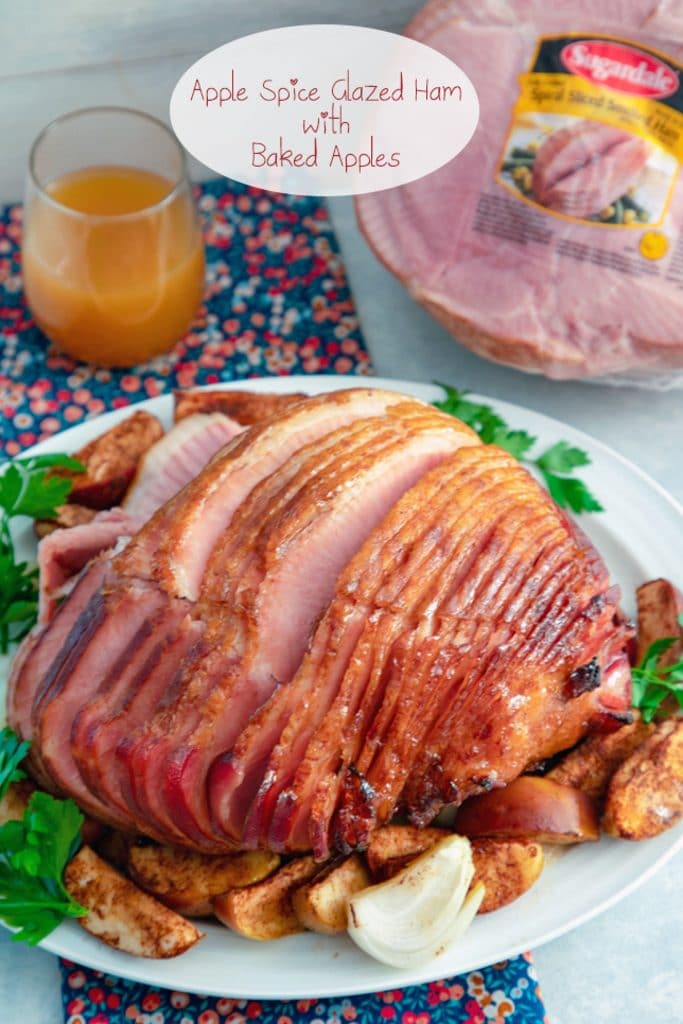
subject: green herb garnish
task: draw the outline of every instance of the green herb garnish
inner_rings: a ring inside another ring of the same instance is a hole
[[[62,881],[64,869],[80,845],[83,816],[73,800],[58,800],[43,792],[34,792],[21,821],[9,821],[0,828],[0,916],[10,927],[18,929],[12,938],[35,946],[66,917],[82,917],[87,911],[71,898]]]
[[[38,605],[38,573],[35,567],[17,560],[10,530],[10,520],[23,516],[35,519],[49,519],[55,516],[60,505],[65,502],[72,488],[72,481],[56,475],[53,471],[59,468],[81,473],[85,468],[80,462],[66,455],[54,454],[13,460],[0,476],[0,653],[7,653],[10,645],[19,641],[28,633],[36,621]]]
[[[62,878],[65,867],[80,846],[83,817],[73,800],[58,800],[43,792],[34,792],[21,820],[10,820],[0,827],[0,919],[16,930],[13,939],[36,945],[66,917],[78,917],[88,912],[71,898],[63,884]],[[8,727],[0,731],[0,799],[4,796],[10,783],[22,780],[25,776],[19,765],[31,745],[21,741]]]
[[[26,777],[24,772],[19,766],[28,751],[30,744],[26,742],[21,742],[14,732],[6,726],[0,732],[0,800],[4,797],[11,782],[20,781]]]
[[[507,451],[521,462],[535,467],[543,479],[553,499],[561,508],[570,508],[574,513],[604,511],[603,507],[580,478],[572,475],[575,469],[590,464],[590,458],[586,452],[563,441],[558,442],[533,458],[530,453],[538,439],[524,430],[512,430],[505,421],[492,407],[472,401],[467,396],[469,392],[459,390],[444,384],[439,384],[447,395],[444,399],[433,403],[435,407],[460,419],[474,430],[484,443],[497,445]]]
[[[638,666],[632,669],[632,706],[640,709],[643,721],[647,723],[652,721],[666,698],[670,696],[676,700],[680,708],[683,709],[683,658],[671,665],[664,667],[660,665],[661,656],[679,641],[679,637],[666,637],[654,641],[648,648]],[[683,614],[678,619],[679,625],[683,626]]]

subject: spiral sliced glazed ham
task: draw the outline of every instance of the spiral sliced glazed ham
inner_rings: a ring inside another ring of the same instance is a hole
[[[429,469],[462,444],[474,441],[441,415],[417,405],[399,415],[370,418],[305,447],[277,473],[246,501],[246,515],[237,515],[212,555],[212,564],[197,602],[202,614],[212,625],[215,639],[205,659],[189,668],[187,688],[136,736],[127,736],[124,757],[138,808],[164,828],[171,828],[181,815],[184,831],[210,838],[212,831],[200,784],[214,756],[229,748],[251,716],[270,694],[276,682],[287,683],[303,657],[312,625],[330,599],[338,573],[397,498]],[[158,775],[165,779],[167,798],[159,797]],[[257,529],[244,530],[244,520],[256,521]],[[267,510],[274,505],[277,513],[272,517]],[[223,714],[227,704],[232,714]]]
[[[100,553],[85,567],[50,622],[37,627],[17,656],[9,686],[9,722],[32,746],[32,768],[44,785],[73,797],[85,810],[108,823],[164,841],[211,852],[260,846],[286,852],[312,849],[318,857],[364,845],[371,831],[401,807],[417,824],[426,824],[443,805],[511,780],[531,763],[569,745],[628,706],[629,672],[624,653],[626,634],[603,563],[585,538],[511,455],[482,443],[464,424],[417,401],[378,389],[357,389],[295,402],[232,439],[196,478],[159,510],[118,554]]]

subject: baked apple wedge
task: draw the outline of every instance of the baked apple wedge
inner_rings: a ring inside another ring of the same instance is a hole
[[[683,628],[680,624],[679,617],[683,612],[683,594],[667,579],[661,578],[649,581],[637,588],[638,619],[636,664],[640,664],[651,644],[665,637],[677,637],[678,641],[660,655],[659,662],[660,667],[667,667],[673,664],[683,656]]]
[[[482,914],[492,912],[520,898],[536,881],[540,875],[544,865],[543,847],[537,842],[519,839],[497,840],[496,839],[473,839],[471,844],[474,867],[474,881],[484,884],[485,893],[478,912]]]
[[[55,471],[54,475],[72,480],[73,484],[69,497],[69,502],[95,510],[104,510],[119,504],[134,476],[139,462],[152,445],[161,439],[164,433],[163,427],[158,419],[145,411],[137,411],[77,451],[73,457],[84,465],[85,471],[76,473],[62,469]]]
[[[97,937],[111,947],[136,956],[158,959],[171,958],[182,954],[202,938],[203,934],[191,923],[144,892],[103,860],[89,846],[83,846],[67,866],[64,875],[64,885],[71,896],[89,912],[83,917],[78,918],[78,923],[84,930]]]
[[[361,855],[354,854],[349,857],[324,869],[310,881],[294,891],[292,898],[293,907],[300,924],[306,929],[323,934],[337,934],[346,931],[348,923],[348,901],[354,894],[368,887],[371,883],[370,876]]]
[[[506,839],[520,838],[553,844],[567,844],[599,840],[599,822],[595,806],[591,798],[578,789],[560,784],[542,777],[521,776],[504,788],[493,790],[470,799],[463,804],[455,819],[454,829],[457,833],[471,837]]]
[[[292,898],[296,889],[310,881],[322,868],[312,857],[306,856],[290,861],[269,877],[255,884],[242,888],[234,888],[212,900],[214,913],[223,924],[244,937],[258,941],[268,941],[305,930],[294,909]]]
[[[203,917],[213,914],[212,899],[232,889],[251,885],[264,879],[279,867],[280,857],[268,851],[245,851],[225,856],[212,856],[189,850],[166,846],[142,846],[132,845],[128,852],[127,869],[132,878],[138,885],[172,909],[189,917]]]

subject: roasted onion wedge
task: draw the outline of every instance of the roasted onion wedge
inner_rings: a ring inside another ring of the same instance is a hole
[[[484,885],[478,882],[470,890],[474,869],[469,840],[460,836],[451,836],[441,840],[392,878],[355,894],[349,901],[349,934],[355,943],[368,954],[381,962],[398,967],[417,966],[443,953],[454,944],[467,928],[476,914],[484,895]]]

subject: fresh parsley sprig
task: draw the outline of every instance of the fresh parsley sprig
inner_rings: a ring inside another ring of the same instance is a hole
[[[26,777],[24,772],[19,766],[28,751],[30,744],[26,742],[21,742],[15,733],[6,726],[0,732],[0,800],[4,797],[11,782],[20,781]]]
[[[572,475],[575,469],[590,464],[590,458],[586,452],[562,440],[532,458],[530,452],[539,439],[526,431],[511,429],[504,419],[491,407],[474,401],[467,397],[470,392],[439,383],[445,393],[445,399],[433,403],[437,408],[458,418],[471,427],[479,436],[484,443],[497,445],[507,451],[521,462],[536,467],[554,500],[560,507],[569,508],[575,513],[604,511],[603,507],[581,479]]]
[[[12,938],[35,946],[66,917],[82,917],[87,911],[71,898],[62,881],[64,869],[79,847],[83,816],[72,800],[58,800],[43,792],[34,792],[22,820],[8,822],[0,828],[0,916],[10,927],[18,929]]]
[[[85,468],[80,462],[64,454],[54,454],[17,459],[8,464],[0,476],[0,653],[7,653],[10,645],[19,641],[29,632],[36,620],[38,603],[38,571],[26,562],[17,561],[10,530],[10,520],[23,516],[36,519],[54,518],[59,507],[67,500],[73,482],[60,476],[53,471],[63,469],[81,473]]]
[[[33,945],[39,942],[65,918],[81,916],[87,912],[72,899],[63,884],[62,878],[65,867],[80,845],[83,816],[72,800],[58,800],[43,792],[33,792],[22,820],[10,820],[0,827],[0,918],[16,931],[13,938]],[[0,733],[0,800],[5,794],[10,784],[26,777],[19,766],[30,745],[21,741],[11,729],[5,727]]]
[[[656,640],[649,646],[639,664],[632,669],[632,706],[640,709],[643,721],[651,722],[667,698],[672,697],[678,704],[679,708],[683,709],[683,658],[668,666],[660,666],[661,656],[679,641],[678,637],[667,637]],[[678,620],[683,627],[683,614]]]

